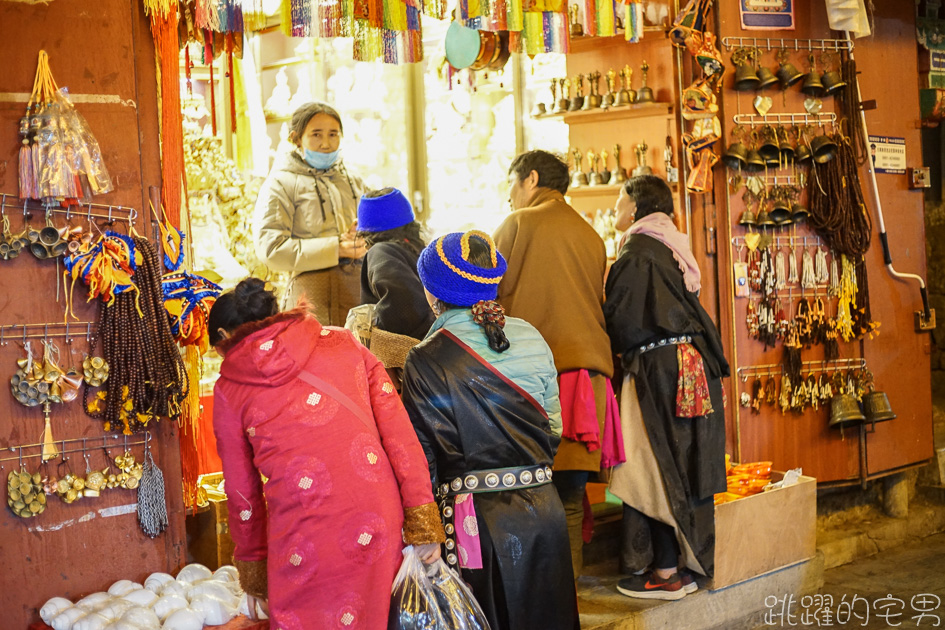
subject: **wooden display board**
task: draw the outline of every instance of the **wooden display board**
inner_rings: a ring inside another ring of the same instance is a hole
[[[18,124],[34,81],[38,51],[46,49],[57,84],[67,88],[98,141],[116,191],[95,199],[98,203],[122,205],[139,210],[138,230],[143,234],[152,234],[147,202],[148,187],[161,185],[154,46],[140,0],[104,0],[93,3],[77,0],[56,0],[48,4],[0,2],[0,119],[0,192],[17,196]],[[141,580],[154,571],[176,572],[184,563],[184,526],[176,423],[166,421],[152,427],[155,462],[163,469],[170,525],[164,533],[152,541],[139,530],[135,510],[136,494],[130,490],[105,490],[100,498],[85,498],[68,505],[52,495],[44,513],[30,519],[20,519],[4,507],[0,513],[0,571],[7,586],[0,594],[3,628],[25,628],[38,619],[37,610],[52,596],[74,598],[105,589],[118,579]],[[0,325],[63,322],[64,300],[61,264],[51,260],[41,261],[26,253],[13,260],[0,261]],[[0,399],[0,458],[9,456],[11,446],[37,443],[44,427],[41,409],[20,406],[5,387]],[[56,439],[89,438],[89,444],[101,444],[102,424],[85,416],[79,401],[54,406],[51,429]],[[24,352],[20,343],[8,337],[0,346],[0,375],[9,380]],[[85,303],[86,289],[80,283],[75,290],[75,313],[81,321],[96,321],[99,305]],[[74,356],[80,363],[88,346],[83,328],[72,333]],[[87,466],[81,454],[72,453],[66,467],[83,476]],[[104,469],[105,457],[100,448],[89,454],[91,468]],[[80,211],[70,218],[54,216],[54,224],[85,224]],[[10,215],[14,234],[23,229],[24,217],[22,213]],[[73,360],[63,338],[56,338],[65,364]],[[24,221],[41,227],[45,221],[40,211]],[[20,462],[3,461],[2,478]],[[38,457],[24,460],[30,470],[40,470]],[[56,474],[59,459],[49,464],[49,474]],[[123,454],[120,446],[111,448],[112,457]],[[140,462],[142,446],[132,449]],[[118,222],[115,229],[124,232],[128,227]],[[43,348],[36,338],[32,345]]]
[[[933,454],[930,381],[930,336],[914,330],[914,311],[922,309],[917,283],[895,280],[885,268],[877,230],[878,221],[866,166],[860,168],[861,183],[873,224],[872,246],[866,256],[873,319],[882,323],[877,338],[841,344],[841,358],[864,358],[878,389],[887,393],[897,419],[878,425],[866,435],[862,452],[856,429],[842,433],[828,427],[829,409],[784,415],[767,405],[758,414],[738,405],[739,397],[749,385],[736,377],[728,380],[728,438],[734,459],[742,461],[769,460],[780,470],[799,467],[820,482],[853,482],[884,474],[922,462]],[[873,37],[856,40],[854,50],[863,100],[875,99],[877,107],[866,114],[870,134],[904,138],[909,167],[921,165],[914,11],[893,0],[878,0],[875,4]],[[719,272],[722,336],[730,341],[729,358],[733,373],[740,367],[781,363],[782,345],[767,349],[757,340],[749,338],[745,321],[748,300],[734,297],[732,268],[740,248],[730,240],[744,237],[746,230],[737,223],[745,206],[740,195],[726,195],[728,172],[721,164],[716,167],[716,200],[720,210]],[[796,31],[743,31],[740,26],[737,3],[717,2],[719,40],[727,68],[721,98],[724,147],[730,142],[734,115],[755,114],[751,102],[760,92],[736,92],[732,86],[734,70],[722,40],[727,37],[784,38],[791,60],[803,73],[808,71],[807,52],[794,52],[794,39],[823,39],[844,37],[828,29],[824,3],[800,0],[795,5]],[[909,190],[905,174],[877,174],[895,269],[924,276],[926,272],[923,200],[921,192]],[[769,113],[805,113],[800,84],[783,92],[776,87],[766,90],[773,102]],[[814,235],[803,226],[779,232],[783,237]],[[802,352],[803,360],[823,359],[821,346]],[[765,52],[760,63],[777,71],[775,52]],[[831,96],[823,97],[823,112],[835,111]],[[793,302],[784,304],[792,313],[799,293],[795,290]]]

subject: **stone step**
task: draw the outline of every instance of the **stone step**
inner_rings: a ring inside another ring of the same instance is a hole
[[[700,583],[700,590],[677,601],[659,601],[632,599],[617,593],[615,586],[618,579],[616,561],[589,566],[578,582],[578,597],[582,630],[746,630],[757,627],[767,611],[777,608],[774,603],[793,594],[797,603],[803,595],[815,592],[823,586],[824,554],[818,553],[814,558],[716,591],[710,591]]]

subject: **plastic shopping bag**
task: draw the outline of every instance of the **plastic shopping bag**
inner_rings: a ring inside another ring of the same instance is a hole
[[[481,609],[468,588],[457,574],[448,568],[442,559],[425,566],[411,545],[403,550],[404,560],[394,580],[388,625],[388,630],[491,630]]]

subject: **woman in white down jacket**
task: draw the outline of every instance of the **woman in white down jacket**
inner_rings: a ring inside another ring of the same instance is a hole
[[[366,252],[364,241],[356,237],[357,204],[365,188],[361,179],[347,171],[339,157],[343,126],[338,112],[326,104],[314,102],[303,105],[295,111],[291,119],[289,139],[297,147],[277,162],[260,190],[254,213],[253,232],[258,256],[273,270],[292,273],[287,295],[287,303],[293,306],[303,293],[311,304],[313,312],[321,324],[343,326],[348,309],[360,303],[361,260]]]

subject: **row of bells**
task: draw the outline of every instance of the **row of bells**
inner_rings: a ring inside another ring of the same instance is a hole
[[[806,74],[802,73],[790,62],[783,63],[775,73],[768,68],[763,66],[756,71],[748,62],[737,64],[733,88],[738,91],[750,91],[767,88],[776,84],[780,85],[781,89],[787,89],[793,86],[803,79],[801,90],[804,94],[812,97],[833,96],[841,89],[847,85],[838,71],[834,70],[820,74],[813,68]]]
[[[852,394],[842,394],[834,396],[831,401],[831,409],[829,426],[841,428],[858,424],[869,424],[891,420],[897,417],[892,410],[886,392],[873,391],[863,395],[861,404]]]
[[[82,228],[78,227],[72,228],[66,227],[59,229],[52,226],[46,226],[39,230],[31,228],[16,237],[7,233],[0,236],[0,258],[7,260],[17,257],[23,249],[27,249],[38,259],[54,258],[69,253],[78,251],[81,239],[85,236],[86,242],[89,237],[83,234]]]
[[[810,216],[807,208],[799,202],[791,205],[783,199],[779,199],[774,202],[771,210],[764,209],[756,216],[752,210],[747,209],[742,212],[739,219],[739,225],[746,227],[752,226],[761,227],[777,227],[805,221]]]
[[[813,138],[808,145],[800,142],[796,148],[785,138],[778,142],[773,137],[766,140],[756,148],[749,149],[740,141],[730,144],[721,156],[722,163],[731,170],[743,170],[749,173],[759,173],[770,167],[778,167],[785,164],[792,163],[804,165],[813,162],[823,164],[834,158],[838,148],[836,143],[830,136],[821,135]]]

